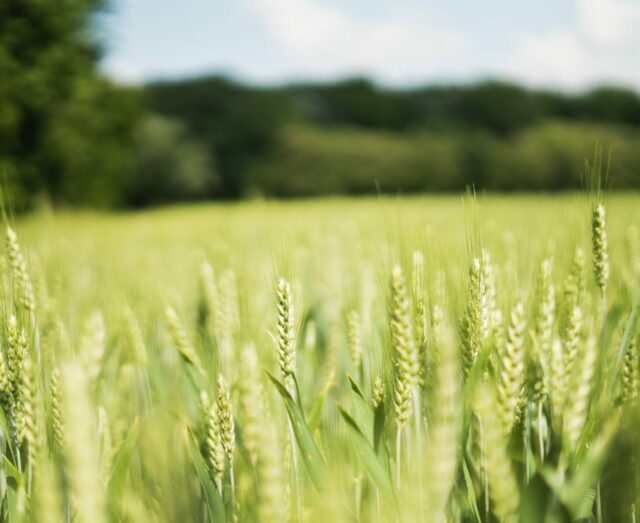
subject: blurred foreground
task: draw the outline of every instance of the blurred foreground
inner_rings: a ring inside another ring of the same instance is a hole
[[[486,198],[462,203],[456,198],[333,200],[178,207],[137,214],[62,213],[33,215],[8,234],[8,260],[3,269],[4,296],[0,383],[7,483],[2,511],[10,521],[61,521],[66,513],[75,521],[327,521],[493,521],[556,522],[591,517],[599,521],[631,520],[637,509],[638,403],[637,292],[640,276],[639,195],[613,195],[596,207],[582,196]]]

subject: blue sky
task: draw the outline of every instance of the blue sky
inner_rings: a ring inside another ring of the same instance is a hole
[[[582,89],[601,82],[615,82],[640,89],[640,0],[481,0],[180,0],[112,0],[112,13],[106,18],[105,29],[108,51],[102,68],[115,79],[125,82],[140,82],[146,79],[185,76],[221,71],[251,82],[274,83],[305,79],[326,80],[360,74],[367,75],[384,84],[404,86],[437,81],[465,81],[491,77],[513,79],[535,86]]]

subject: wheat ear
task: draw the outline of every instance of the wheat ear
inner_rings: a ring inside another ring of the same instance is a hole
[[[438,522],[445,522],[445,508],[456,479],[458,443],[461,421],[459,363],[459,355],[454,344],[445,329],[442,321],[437,321],[432,331],[436,364],[434,374],[434,386],[432,400],[433,405],[426,460],[428,484],[428,494],[426,499],[429,515],[429,521]],[[442,317],[442,310],[436,305],[431,316]]]
[[[398,485],[400,484],[402,430],[411,417],[413,411],[414,391],[418,384],[420,367],[419,362],[419,353],[413,335],[410,308],[410,303],[401,267],[397,266],[392,270],[391,281],[391,292],[390,321],[393,361],[394,365],[393,398],[394,411],[397,428],[396,433],[396,474]]]
[[[494,513],[499,520],[505,523],[516,523],[518,519],[518,511],[520,499],[518,486],[512,468],[510,459],[507,452],[507,443],[499,416],[495,409],[496,395],[492,386],[482,383],[476,393],[474,405],[482,426],[483,436],[483,442],[482,449],[492,507]]]
[[[79,523],[102,523],[106,522],[105,513],[104,492],[98,474],[98,452],[96,444],[96,432],[94,418],[94,412],[91,405],[87,375],[83,367],[77,361],[65,364],[62,371],[63,405],[65,416],[65,441],[66,457],[73,505],[75,509],[75,520]]]
[[[602,328],[604,328],[604,321],[606,317],[606,289],[610,270],[609,266],[608,245],[606,227],[606,213],[604,205],[598,203],[593,210],[592,221],[592,241],[593,267],[595,279],[600,292],[602,308]]]
[[[211,402],[206,392],[202,391],[200,395],[200,400],[204,423],[205,436],[204,440],[206,453],[206,458],[211,477],[219,492],[222,493],[222,483],[225,465],[225,453],[222,441],[218,406],[217,402]]]
[[[489,318],[488,300],[481,258],[475,258],[470,265],[468,279],[468,287],[467,308],[462,321],[462,364],[462,368],[465,378],[469,373],[481,351],[488,334]]]
[[[511,311],[511,319],[506,339],[499,362],[497,393],[503,427],[506,435],[510,434],[517,416],[524,384],[525,357],[524,340],[525,327],[524,306],[519,302]]]

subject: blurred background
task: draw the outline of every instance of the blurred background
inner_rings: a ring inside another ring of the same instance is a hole
[[[540,0],[536,4],[503,0],[394,1],[370,0],[96,0],[1,0],[0,5],[0,177],[17,210],[41,205],[134,208],[179,201],[257,197],[301,197],[334,194],[457,192],[473,184],[480,191],[557,191],[581,188],[584,161],[598,143],[612,153],[611,186],[616,189],[640,188],[640,0]]]

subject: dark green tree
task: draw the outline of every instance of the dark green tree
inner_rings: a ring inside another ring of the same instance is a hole
[[[244,86],[227,79],[213,76],[174,83],[156,83],[148,86],[147,90],[150,106],[154,111],[183,121],[188,132],[208,147],[209,153],[217,168],[221,182],[216,196],[235,198],[242,196],[246,187],[245,173],[270,150],[276,142],[281,125],[291,117],[292,109],[291,101],[281,89],[272,89]]]
[[[137,129],[134,143],[135,157],[135,176],[131,177],[126,185],[125,195],[127,204],[135,207],[172,202],[178,200],[192,200],[204,198],[214,193],[219,182],[212,164],[212,160],[206,148],[200,143],[189,137],[182,121],[151,114],[144,117]]]
[[[103,193],[99,186],[118,171],[124,174],[128,168],[123,151],[135,113],[122,93],[98,77],[97,68],[102,51],[96,38],[96,17],[105,6],[103,0],[3,0],[0,4],[0,144],[0,175],[9,186],[14,204],[18,207],[26,206],[33,194],[48,193],[55,201],[75,203],[82,201],[98,204],[113,204],[118,199]],[[122,112],[113,113],[116,106]]]

